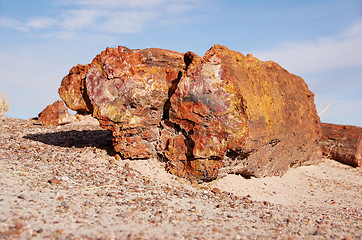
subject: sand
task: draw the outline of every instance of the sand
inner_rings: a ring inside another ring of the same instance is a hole
[[[167,173],[164,169],[164,164],[155,159],[145,160],[116,160],[112,151],[110,133],[89,122],[85,124],[80,123],[54,127],[44,127],[34,120],[28,121],[4,117],[0,118],[0,238],[5,239],[362,239],[362,168],[353,168],[325,158],[320,164],[290,169],[283,177],[274,177],[245,179],[237,175],[229,175],[211,182],[200,184],[190,182]]]

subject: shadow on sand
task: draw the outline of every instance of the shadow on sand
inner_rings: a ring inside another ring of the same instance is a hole
[[[29,134],[23,137],[23,138],[41,142],[50,145],[64,147],[72,147],[79,148],[90,147],[94,147],[106,150],[109,155],[114,155],[114,150],[112,144],[112,132],[107,130],[84,130],[80,131],[76,130],[71,130],[69,131],[63,131],[51,133]]]

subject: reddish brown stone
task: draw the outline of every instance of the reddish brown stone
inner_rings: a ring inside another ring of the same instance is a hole
[[[159,125],[164,114],[164,106],[169,98],[170,92],[176,86],[177,81],[185,66],[183,59],[183,54],[168,50],[158,49],[131,50],[124,47],[117,48],[108,48],[95,58],[91,64],[86,77],[86,83],[88,94],[94,108],[94,116],[99,119],[102,126],[113,131],[115,150],[120,153],[123,158],[129,158],[134,159],[156,157],[157,155],[156,147],[159,140]]]
[[[70,115],[67,109],[62,100],[58,100],[52,104],[47,106],[42,112],[38,114],[38,121],[44,125],[47,126],[55,126],[66,123],[71,120],[70,119]]]
[[[317,150],[317,144],[320,134],[319,118],[316,113],[313,94],[301,78],[289,73],[274,62],[263,62],[250,55],[245,56],[238,52],[232,51],[223,46],[215,45],[206,53],[202,59],[194,58],[187,71],[182,77],[171,99],[170,120],[182,129],[188,148],[188,160],[186,168],[200,179],[209,180],[216,177],[218,168],[222,167],[219,171],[237,173],[246,176],[264,177],[270,175],[282,175],[290,166],[306,164]]]
[[[58,179],[54,177],[48,180],[49,185],[50,184],[61,184],[61,181]]]
[[[92,112],[92,106],[90,103],[85,86],[85,80],[86,74],[89,68],[90,64],[84,65],[79,64],[79,65],[73,67],[70,71],[68,75],[64,77],[61,83],[61,86],[58,91],[59,95],[68,107],[73,110],[81,114],[88,114]]]
[[[67,78],[83,82],[86,93],[80,91],[75,94],[68,94],[69,102],[81,95],[90,99],[83,102],[90,103],[93,114],[103,127],[113,131],[115,149],[124,158],[135,159],[157,157],[165,161],[169,171],[179,176],[208,181],[217,177],[219,173],[232,173],[260,177],[271,175],[282,175],[289,167],[302,165],[310,162],[314,153],[318,150],[318,141],[320,137],[320,123],[315,108],[313,94],[301,78],[289,73],[274,62],[263,62],[250,55],[246,56],[238,52],[232,51],[223,46],[215,45],[201,58],[192,52],[184,54],[162,49],[131,50],[125,47],[108,48],[96,57],[85,71],[71,71],[73,75]],[[59,92],[72,92],[76,84],[67,83],[64,79],[61,87],[68,90]]]
[[[323,154],[328,157],[338,161],[345,164],[355,167],[362,167],[362,128],[356,126],[342,125],[326,123],[322,123],[322,138],[320,142]]]

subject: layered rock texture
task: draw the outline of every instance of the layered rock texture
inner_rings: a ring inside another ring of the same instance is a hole
[[[308,88],[302,78],[291,74],[274,62],[263,62],[250,55],[244,55],[219,45],[214,45],[202,58],[191,52],[184,54],[173,51],[153,48],[140,50],[131,50],[125,47],[108,48],[96,57],[91,64],[75,66],[63,80],[58,93],[69,108],[83,113],[90,112],[98,119],[102,127],[112,130],[115,150],[125,159],[144,159],[156,157],[165,162],[168,170],[179,176],[209,181],[224,173],[235,173],[248,177],[252,176],[259,177],[274,175],[282,175],[290,166],[298,166],[313,162],[318,151],[318,143],[321,131],[319,118],[316,113],[313,94]]]
[[[362,127],[334,124],[326,123],[322,123],[322,138],[320,142],[322,148],[323,154],[333,159],[345,164],[355,167],[362,167]]]

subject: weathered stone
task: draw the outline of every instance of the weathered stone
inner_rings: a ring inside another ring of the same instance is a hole
[[[321,147],[324,155],[337,161],[354,167],[362,167],[362,127],[335,124],[325,123],[321,123],[322,130],[322,138],[320,142]]]
[[[71,117],[68,111],[68,110],[64,104],[63,101],[59,100],[52,104],[47,106],[42,112],[38,114],[38,121],[42,124],[46,126],[55,126],[69,122],[71,119]]]
[[[68,75],[64,77],[61,83],[61,86],[58,91],[59,95],[63,100],[68,107],[73,110],[80,114],[90,114],[92,111],[92,106],[90,103],[87,93],[85,85],[85,80],[86,74],[89,68],[90,64],[84,65],[78,64],[80,65],[75,66],[70,70]]]
[[[169,50],[157,49],[131,50],[124,47],[116,48],[108,48],[95,58],[92,62],[88,71],[86,79],[86,83],[88,94],[94,108],[94,116],[99,119],[101,126],[113,130],[115,150],[120,153],[123,158],[129,158],[134,159],[156,157],[157,155],[156,147],[159,140],[159,126],[164,114],[164,107],[170,96],[170,92],[176,87],[178,79],[184,70],[185,64],[183,58],[183,54]]]
[[[263,62],[250,55],[245,56],[238,52],[232,51],[223,46],[215,45],[206,53],[202,59],[195,58],[181,79],[174,94],[171,98],[170,120],[181,128],[187,144],[190,163],[186,163],[185,168],[192,166],[190,170],[197,178],[208,180],[216,177],[217,169],[221,167],[220,171],[259,177],[271,175],[282,175],[290,166],[306,164],[317,150],[317,143],[320,136],[319,118],[316,113],[313,94],[301,78],[289,73],[274,62]]]
[[[115,150],[124,158],[135,159],[157,157],[166,162],[169,171],[179,176],[208,181],[214,179],[221,173],[232,173],[260,177],[271,175],[281,175],[290,167],[309,163],[318,149],[318,141],[320,137],[320,122],[315,109],[313,94],[301,78],[289,73],[274,62],[263,62],[250,55],[246,56],[222,46],[214,45],[202,58],[191,52],[184,54],[162,49],[131,50],[125,47],[108,48],[95,58],[87,69],[84,77],[80,71],[71,78],[84,83],[83,88],[87,93],[68,94],[71,103],[73,96],[86,96],[85,103],[90,103],[93,114],[104,128],[110,129],[113,133]],[[77,85],[70,86],[64,79],[61,86],[69,92]]]

